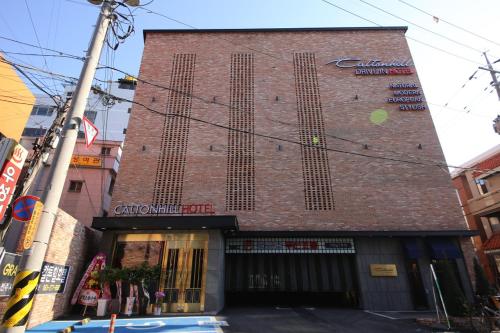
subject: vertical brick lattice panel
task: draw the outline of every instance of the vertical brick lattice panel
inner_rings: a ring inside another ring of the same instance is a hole
[[[226,190],[226,210],[250,211],[255,209],[255,162],[254,127],[254,58],[253,54],[231,54],[230,87],[229,127],[236,130],[229,130],[228,137],[227,187]]]
[[[294,67],[300,137],[302,145],[301,149],[304,184],[305,200],[306,210],[334,210],[334,204],[329,163],[325,135],[324,123],[319,88],[314,54],[310,53],[296,53],[294,56]]]
[[[158,162],[153,201],[158,204],[181,204],[183,187],[183,183],[190,123],[189,118],[191,114],[193,82],[194,78],[196,54],[174,54],[173,65],[170,84],[170,90],[167,104],[166,113],[174,116],[166,116],[165,118],[161,143],[161,150]]]

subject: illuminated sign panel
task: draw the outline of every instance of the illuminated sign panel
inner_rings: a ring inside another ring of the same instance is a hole
[[[115,216],[130,215],[204,215],[214,215],[215,211],[213,206],[211,203],[193,204],[137,204],[133,203],[131,204],[123,204],[117,205],[114,209]]]
[[[102,165],[102,158],[98,156],[75,155],[74,155],[72,157],[72,162],[71,160],[72,165],[90,167],[101,167]]]
[[[357,58],[344,57],[346,58],[339,58],[327,63],[327,64],[334,64],[340,68],[355,68],[355,75],[410,75],[415,73],[412,67],[414,63],[410,60],[394,60],[387,62],[385,62],[379,59],[372,59],[367,61]]]
[[[285,238],[277,237],[275,238],[228,238],[226,241],[226,253],[343,253],[347,254],[351,253],[355,253],[354,240],[351,238]]]

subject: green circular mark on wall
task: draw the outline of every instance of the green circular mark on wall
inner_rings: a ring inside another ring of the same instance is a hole
[[[377,125],[381,124],[387,120],[388,118],[388,113],[386,110],[382,109],[377,109],[371,113],[370,117],[370,121],[375,124]]]

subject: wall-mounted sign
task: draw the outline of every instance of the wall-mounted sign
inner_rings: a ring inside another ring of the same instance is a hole
[[[11,153],[11,157],[6,160],[4,164],[0,170],[0,222],[3,218],[8,205],[10,202],[16,186],[17,181],[20,175],[26,158],[28,154],[28,152],[24,147],[19,144],[17,144],[13,149]]]
[[[214,215],[215,211],[213,205],[210,203],[205,203],[201,204],[179,204],[181,205],[173,204],[125,204],[117,205],[114,209],[114,213],[116,216],[125,215]]]
[[[72,158],[72,162],[71,160],[72,165],[90,167],[101,167],[102,165],[102,161],[101,157],[96,156],[78,155],[73,155]]]
[[[0,296],[10,296],[13,286],[13,282],[18,270],[18,266],[21,259],[21,255],[6,252],[3,257],[2,261],[0,265]]]
[[[394,277],[398,276],[396,264],[370,264],[370,273],[372,277]]]
[[[413,83],[393,83],[389,85],[389,89],[391,89],[394,97],[389,97],[387,100],[388,103],[394,103],[399,104],[399,111],[421,111],[426,110],[425,104],[421,104],[425,102],[422,96],[421,97],[422,93],[417,84]]]
[[[19,240],[17,249],[18,253],[28,249],[32,246],[36,231],[37,231],[41,216],[44,205],[38,200],[35,204],[34,210],[32,214],[29,222],[24,226],[23,231]]]
[[[226,253],[355,253],[354,242],[352,238],[228,238],[226,241]]]
[[[339,58],[327,63],[327,64],[334,64],[340,68],[355,68],[355,75],[410,75],[414,73],[412,60],[394,60],[386,62],[378,59],[372,59],[367,61],[357,58],[346,57],[344,58]]]
[[[59,265],[47,262],[44,262],[42,267],[40,280],[37,291],[38,294],[46,294],[63,293],[65,289],[70,269],[70,266]]]

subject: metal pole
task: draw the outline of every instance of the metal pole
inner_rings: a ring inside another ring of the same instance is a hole
[[[102,5],[83,68],[75,91],[75,95],[62,133],[62,141],[55,153],[52,167],[49,176],[46,189],[42,198],[44,206],[41,216],[39,227],[36,233],[32,247],[24,252],[19,271],[15,278],[13,288],[2,323],[8,333],[24,333],[32,306],[34,294],[39,281],[41,268],[46,252],[51,232],[56,216],[68,169],[76,142],[81,121],[84,114],[88,96],[111,19],[112,9],[111,4],[106,0]]]
[[[495,89],[496,89],[499,100],[500,100],[500,88],[499,83],[496,76],[496,72],[493,68],[487,56],[486,52],[483,52],[484,55],[488,65],[488,70],[490,73],[492,77],[493,82]]]
[[[431,272],[435,282],[438,292],[441,303],[442,304],[444,313],[446,318],[448,329],[452,328],[451,327],[449,319],[447,312],[445,303],[444,302],[443,297],[439,283],[432,263],[430,266]]]

